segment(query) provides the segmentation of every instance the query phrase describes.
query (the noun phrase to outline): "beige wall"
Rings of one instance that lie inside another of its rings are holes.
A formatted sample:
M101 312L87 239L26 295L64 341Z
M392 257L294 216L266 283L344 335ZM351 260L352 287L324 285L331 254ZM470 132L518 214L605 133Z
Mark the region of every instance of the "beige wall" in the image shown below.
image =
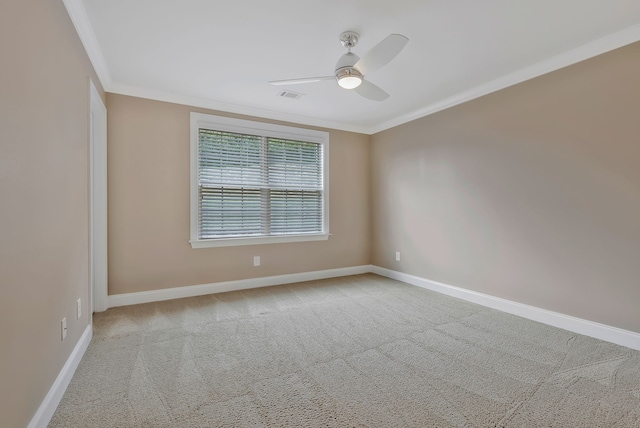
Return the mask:
M499 297L634 331L640 333L640 42L593 59L439 113L372 136L372 182L373 264ZM401 251L401 262L395 262L395 251Z
M310 271L368 264L370 243L369 200L369 136L330 130L330 237L327 241L198 249L192 249L188 241L190 233L189 168L189 123L191 111L217 113L186 106L111 94L107 95L108 114L109 234L109 294L116 294ZM261 256L261 266L253 268L254 255Z
M31 420L88 323L87 310L79 321L75 316L75 300L80 297L88 309L88 230L89 226L88 183L88 131L89 77L98 82L73 26L61 1L39 0L3 0L0 4L0 330L0 427L24 427ZM64 316L68 322L68 336L63 342L60 338L60 321Z
M369 137L331 130L331 237L328 241L194 250L189 247L189 112L206 110L109 94L109 294L139 291L373 263L458 286L639 332L640 272L640 120L640 44L636 44L432 116ZM0 299L0 426L25 426L30 421L88 323L87 310L79 321L74 319L75 301L79 296L88 308L88 78L95 75L61 1L35 0L4 0L0 5ZM60 318L67 316L69 331L66 341L60 341ZM262 255L262 267L251 267L253 255ZM394 262L395 251L402 251L402 262Z

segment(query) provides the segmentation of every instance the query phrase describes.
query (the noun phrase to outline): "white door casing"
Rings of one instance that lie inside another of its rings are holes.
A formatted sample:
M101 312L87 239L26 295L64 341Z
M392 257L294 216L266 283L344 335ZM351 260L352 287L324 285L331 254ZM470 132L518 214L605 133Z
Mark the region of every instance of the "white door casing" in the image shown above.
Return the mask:
M108 308L107 299L108 292L107 271L107 110L94 84L90 80L90 214L90 280L89 299L91 307L91 313L104 311Z

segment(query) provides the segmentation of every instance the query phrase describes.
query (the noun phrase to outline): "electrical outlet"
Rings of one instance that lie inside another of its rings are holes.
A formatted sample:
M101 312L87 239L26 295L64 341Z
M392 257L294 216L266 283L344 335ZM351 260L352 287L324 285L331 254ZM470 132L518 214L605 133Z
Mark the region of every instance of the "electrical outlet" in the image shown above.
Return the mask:
M66 317L61 320L61 340L63 340L66 338L67 332L67 326Z
M398 250L396 253L396 261L400 261L400 253Z
M253 266L256 267L260 266L261 265L260 256L254 256L253 261Z
M81 298L78 298L77 301L77 319L79 320L81 317L82 312L81 309Z

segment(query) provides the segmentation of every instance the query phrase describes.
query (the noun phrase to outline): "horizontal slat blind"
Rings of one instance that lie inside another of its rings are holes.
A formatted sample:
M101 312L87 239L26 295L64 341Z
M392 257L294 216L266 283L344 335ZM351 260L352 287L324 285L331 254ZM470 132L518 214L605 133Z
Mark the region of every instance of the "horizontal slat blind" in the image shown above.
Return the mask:
M262 222L263 224L261 193L260 189L235 188L224 188L206 187L200 186L201 196L199 221L200 227L200 238L205 239L225 236L262 235Z
M320 233L323 227L323 160L321 144L205 129L199 129L198 178L199 200L198 230L200 239L249 236L265 236L291 234Z
M293 141L270 138L268 141L268 170L269 182L272 187L283 187L289 189L320 189L322 186L322 175L321 148L320 144Z
M322 230L322 193L319 191L291 190L270 190L271 220L271 234L280 234L296 232L302 233L307 232L318 232Z
M199 168L198 175L200 185L211 186L223 186L227 185L236 187L247 186L261 187L263 183L263 176L261 164L262 138L258 136L231 133L204 129L200 129L199 152Z

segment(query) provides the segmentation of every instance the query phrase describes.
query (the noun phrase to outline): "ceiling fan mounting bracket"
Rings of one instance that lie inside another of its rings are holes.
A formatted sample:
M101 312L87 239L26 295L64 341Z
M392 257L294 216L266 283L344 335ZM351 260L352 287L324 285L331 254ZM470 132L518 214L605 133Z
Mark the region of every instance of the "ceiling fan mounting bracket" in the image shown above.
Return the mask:
M351 31L344 31L340 36L340 41L343 47L350 49L354 47L358 42L359 38L359 34L355 32Z

